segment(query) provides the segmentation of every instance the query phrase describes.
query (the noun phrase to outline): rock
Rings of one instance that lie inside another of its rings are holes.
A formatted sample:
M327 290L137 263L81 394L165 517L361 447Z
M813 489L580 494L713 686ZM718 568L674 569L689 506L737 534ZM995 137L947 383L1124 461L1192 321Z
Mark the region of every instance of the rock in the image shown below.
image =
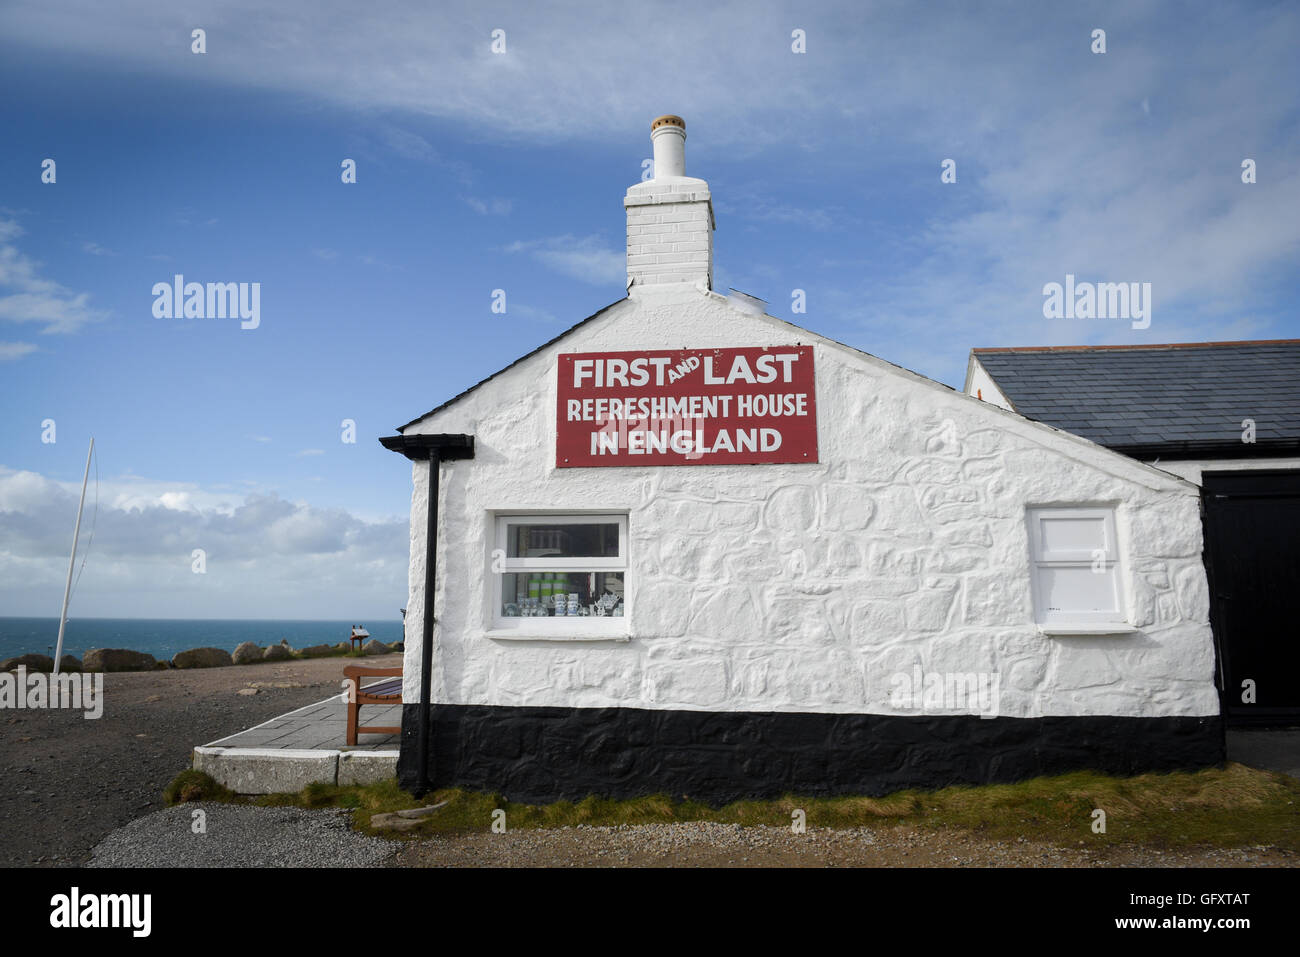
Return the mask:
M418 826L424 818L436 812L447 805L449 801L443 801L436 804L412 809L405 809L394 812L383 813L374 815L370 821L371 827L402 831L410 830Z
M24 665L28 672L52 672L54 663L52 658L46 655L33 653L7 659L0 663L0 671L12 671Z
M293 658L292 653L288 646L282 643L282 644L268 646L263 653L263 660L269 661L288 660Z
M91 649L86 652L84 660L84 671L89 672L117 672L157 670L160 664L163 668L167 667L166 662L159 663L152 655L125 649Z
M229 666L234 663L231 655L223 649L211 647L203 647L177 653L172 659L172 665L178 669L204 668Z
M337 653L335 647L328 644L321 644L301 649L299 653L303 658L315 658L332 656Z
M81 661L72 655L64 655L60 661L59 669L61 673L79 672L83 670L83 666Z
M247 664L263 660L263 649L257 644L249 640L238 645L233 654L232 658L233 664Z
M249 687L238 690L237 694L247 696L256 695L260 693L259 689L254 687Z
M373 816L370 820L371 828L399 831L407 831L418 827L422 823L420 819L401 818L397 813L381 813Z
M389 647L390 652L400 653L404 652L404 642L393 642Z
M361 650L362 654L368 656L389 654L389 647L376 639L372 639L363 646Z
M350 649L350 642L344 641L338 643L334 646L335 650L342 652L348 652Z

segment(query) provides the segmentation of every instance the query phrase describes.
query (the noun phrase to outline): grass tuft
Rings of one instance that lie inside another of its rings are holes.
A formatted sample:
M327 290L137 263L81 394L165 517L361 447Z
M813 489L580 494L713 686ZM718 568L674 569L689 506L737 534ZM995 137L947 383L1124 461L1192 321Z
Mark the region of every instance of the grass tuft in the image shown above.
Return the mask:
M950 787L935 791L906 790L883 796L800 797L793 794L766 800L741 800L719 807L662 793L623 799L594 796L539 805L510 802L498 794L449 789L434 791L419 802L392 780L365 786L311 785L296 794L239 798L198 772L185 771L167 788L168 804L184 800L225 800L269 806L332 807L352 809L354 825L363 832L406 838L488 830L495 810L505 810L508 829L632 825L700 821L752 826L790 826L795 810L803 810L808 827L845 828L905 825L932 828L962 828L996 840L1030 839L1059 844L1137 844L1158 847L1214 846L1218 847L1269 846L1300 852L1300 781L1278 774L1231 763L1221 768L1124 778L1083 771L1007 784ZM444 806L401 835L370 825L374 815L445 802ZM1106 812L1106 834L1092 832L1095 808Z
M234 794L205 773L188 768L177 775L166 787L163 792L164 803L168 806L197 801L218 801L229 802L235 798Z

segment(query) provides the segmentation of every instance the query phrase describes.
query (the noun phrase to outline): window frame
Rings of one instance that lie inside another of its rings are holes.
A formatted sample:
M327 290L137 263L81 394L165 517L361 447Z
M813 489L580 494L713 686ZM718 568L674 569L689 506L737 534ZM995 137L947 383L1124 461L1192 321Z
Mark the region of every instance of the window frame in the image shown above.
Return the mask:
M1028 506L1027 511L1032 602L1035 624L1045 633L1072 634L1101 634L1126 633L1134 630L1129 622L1123 576L1124 565L1117 531L1115 506L1110 504L1089 504L1062 506ZM1091 571L1095 564L1094 549L1048 549L1043 539L1043 519L1102 518L1106 545L1104 563L1114 595L1114 610L1086 611L1055 611L1048 609L1045 598L1044 571L1055 568L1086 568Z
M627 639L632 611L630 595L626 591L627 573L630 567L629 514L625 511L511 511L492 512L493 527L488 586L490 601L488 609L487 632L488 637L566 640ZM505 617L502 612L504 575L537 571L566 572L622 572L625 587L622 617ZM509 525L530 525L581 524L618 524L619 552L617 556L564 557L545 556L508 558ZM499 571L496 556L500 556Z

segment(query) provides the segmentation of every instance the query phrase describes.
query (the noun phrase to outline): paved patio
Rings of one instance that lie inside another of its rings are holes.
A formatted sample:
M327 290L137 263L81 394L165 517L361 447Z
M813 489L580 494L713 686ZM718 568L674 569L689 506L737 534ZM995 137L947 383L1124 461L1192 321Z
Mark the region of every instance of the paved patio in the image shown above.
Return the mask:
M398 735L359 733L357 746L346 745L346 705L341 694L336 695L194 749L193 768L203 771L228 788L242 794L293 793L312 783L347 785L372 783L395 776L400 744ZM402 724L400 705L361 705L360 724L398 726Z
M360 733L357 746L346 746L346 706L339 694L330 698L275 718L265 723L210 743L204 747L246 748L279 750L292 749L321 750L390 750L399 748L399 736ZM362 705L359 722L363 725L401 726L401 706Z

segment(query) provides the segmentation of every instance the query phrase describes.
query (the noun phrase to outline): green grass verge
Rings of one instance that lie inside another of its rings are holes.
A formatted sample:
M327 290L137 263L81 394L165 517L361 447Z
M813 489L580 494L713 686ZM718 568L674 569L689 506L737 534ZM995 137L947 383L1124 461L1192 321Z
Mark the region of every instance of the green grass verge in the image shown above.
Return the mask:
M589 798L536 805L509 802L497 795L450 789L439 790L418 801L399 788L395 780L367 786L310 785L298 794L236 797L199 772L185 771L165 791L169 805L187 800L222 800L255 805L352 808L354 825L363 832L410 838L489 829L494 809L504 809L510 829L630 825L694 821L789 827L795 809L804 810L808 827L844 828L904 825L959 828L1001 840L1028 839L1060 844L1136 844L1157 847L1214 846L1218 847L1269 846L1300 852L1300 781L1231 762L1221 769L1119 778L1085 771L1000 785L950 787L936 791L908 790L877 798L856 796L813 798L790 796L767 800L742 800L719 807L660 794L628 799ZM447 801L447 805L399 836L371 826L373 815ZM1106 812L1105 834L1092 831L1094 808Z

